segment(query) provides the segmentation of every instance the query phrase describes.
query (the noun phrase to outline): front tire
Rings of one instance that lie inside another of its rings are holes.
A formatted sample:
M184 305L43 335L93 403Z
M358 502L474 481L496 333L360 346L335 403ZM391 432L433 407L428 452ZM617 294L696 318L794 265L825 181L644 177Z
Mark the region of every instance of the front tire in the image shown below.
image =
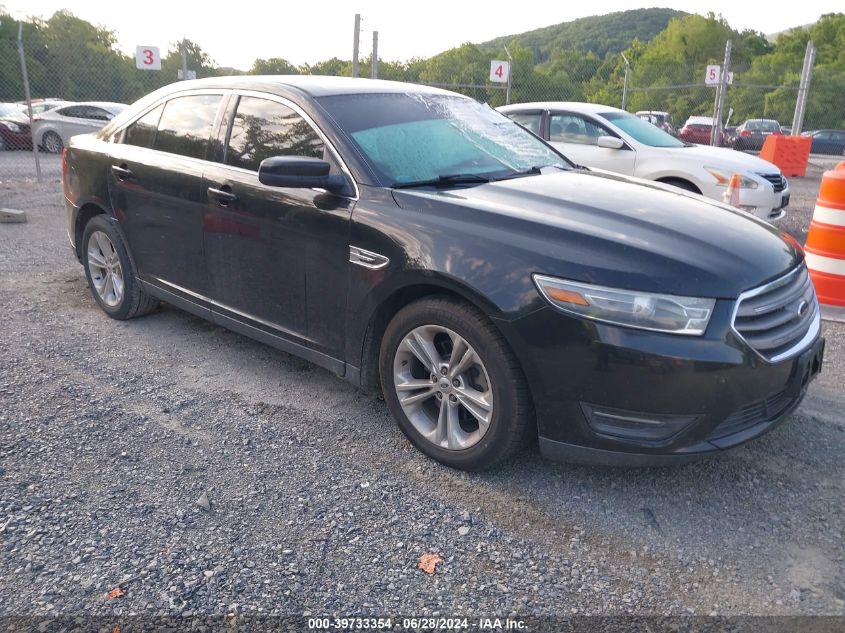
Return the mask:
M398 312L386 329L381 345L379 363L382 389L390 411L402 431L419 450L447 466L465 470L482 470L505 460L523 447L531 436L533 427L533 410L526 382L521 369L503 337L484 315L473 307L446 297L429 297L410 304Z
M90 290L94 298L102 310L110 317L119 320L129 319L149 313L158 307L158 301L146 293L139 283L125 244L120 233L107 216L99 215L91 219L85 227L82 240L83 263Z

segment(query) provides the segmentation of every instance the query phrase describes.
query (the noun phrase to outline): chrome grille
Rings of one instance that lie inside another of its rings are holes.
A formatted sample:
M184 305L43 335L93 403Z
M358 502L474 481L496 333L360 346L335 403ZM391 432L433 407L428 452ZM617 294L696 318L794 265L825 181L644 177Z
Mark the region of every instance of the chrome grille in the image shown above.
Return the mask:
M736 332L745 342L767 360L774 362L784 359L803 348L819 331L819 308L814 289L806 267L803 263L799 268L775 281L742 294L736 305L733 325Z
M769 174L765 174L761 173L759 175L768 181L773 185L775 193L780 193L785 189L786 183L786 179L779 173Z

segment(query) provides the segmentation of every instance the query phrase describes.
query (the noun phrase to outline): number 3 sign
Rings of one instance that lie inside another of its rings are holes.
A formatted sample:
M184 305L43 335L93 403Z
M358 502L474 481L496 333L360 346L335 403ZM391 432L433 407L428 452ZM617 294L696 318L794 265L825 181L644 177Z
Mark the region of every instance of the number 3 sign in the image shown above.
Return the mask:
M148 46L136 46L136 66L138 69L151 70L161 70L161 60L158 47Z
M491 82L505 83L508 81L509 69L509 61L491 60L490 74L489 78Z

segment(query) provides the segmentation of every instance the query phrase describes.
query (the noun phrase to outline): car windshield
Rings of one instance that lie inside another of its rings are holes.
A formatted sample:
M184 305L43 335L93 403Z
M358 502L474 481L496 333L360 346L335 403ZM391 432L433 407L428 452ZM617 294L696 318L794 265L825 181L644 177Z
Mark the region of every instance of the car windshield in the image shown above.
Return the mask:
M684 143L652 124L628 113L622 112L606 112L599 115L642 144L654 147L685 147Z
M379 174L383 185L398 185L442 179L457 183L455 176L466 176L461 182L470 183L509 177L521 173L536 173L538 168L550 166L565 168L572 166L562 156L532 134L491 108L468 98L448 95L407 93L328 95L317 99L353 141Z
M18 117L23 114L22 110L16 105L12 104L0 104L0 116L6 117L9 116L14 116Z

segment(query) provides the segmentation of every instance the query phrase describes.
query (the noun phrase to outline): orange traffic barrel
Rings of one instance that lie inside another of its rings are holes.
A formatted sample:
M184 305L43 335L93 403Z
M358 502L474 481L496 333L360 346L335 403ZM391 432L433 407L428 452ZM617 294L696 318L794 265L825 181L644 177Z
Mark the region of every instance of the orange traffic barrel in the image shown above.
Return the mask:
M820 189L809 230L805 247L807 264L822 308L822 317L834 320L845 320L845 160L834 169L823 174Z

